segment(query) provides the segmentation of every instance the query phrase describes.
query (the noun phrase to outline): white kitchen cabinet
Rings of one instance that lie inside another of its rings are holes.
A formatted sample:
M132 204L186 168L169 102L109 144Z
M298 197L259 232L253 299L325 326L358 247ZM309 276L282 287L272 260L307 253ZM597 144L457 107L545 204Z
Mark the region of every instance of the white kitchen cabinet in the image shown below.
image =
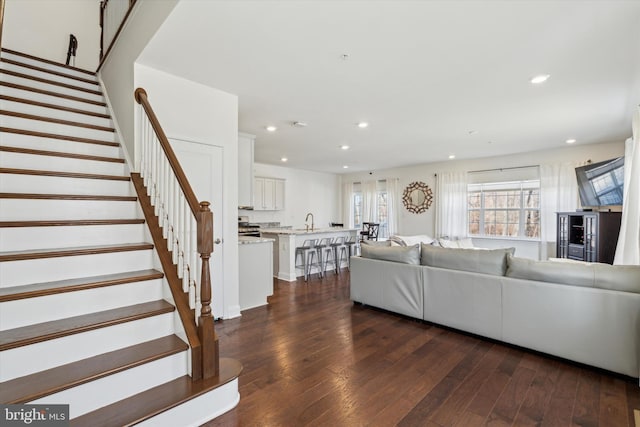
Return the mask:
M254 180L253 168L255 136L253 135L243 133L239 133L238 138L238 205L240 208L253 206Z
M259 177L255 177L254 182L254 210L283 210L285 205L285 180L276 178Z

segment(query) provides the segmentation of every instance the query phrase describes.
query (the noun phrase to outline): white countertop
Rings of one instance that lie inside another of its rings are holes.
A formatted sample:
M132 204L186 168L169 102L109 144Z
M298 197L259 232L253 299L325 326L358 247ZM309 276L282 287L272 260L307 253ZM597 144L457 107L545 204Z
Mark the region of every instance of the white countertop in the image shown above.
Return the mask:
M238 236L238 243L241 244L247 244L268 243L273 242L276 240L272 238L268 238L249 236Z
M336 233L345 232L360 231L356 228L330 227L326 228L314 228L312 232L312 230L307 231L304 229L292 229L276 228L262 229L260 230L262 234L271 234L294 235L321 234Z

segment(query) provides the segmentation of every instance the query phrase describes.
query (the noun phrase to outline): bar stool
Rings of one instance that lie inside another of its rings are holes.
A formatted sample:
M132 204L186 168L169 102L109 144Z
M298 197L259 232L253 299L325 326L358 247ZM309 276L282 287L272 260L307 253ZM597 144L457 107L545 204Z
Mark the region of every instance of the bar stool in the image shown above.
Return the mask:
M350 260L351 256L353 256L357 255L357 250L358 240L356 235L352 235L354 236L350 236L345 240L344 247L349 249L348 250L347 267L350 272Z
M329 255L332 255L333 248L329 247L333 241L333 238L323 238L316 244L318 258L320 267L320 274L323 278L326 270L326 264L329 258ZM333 262L335 265L335 258L333 258Z
M333 250L333 255L335 271L337 275L342 264L343 254L346 258L346 251L347 249L345 245L345 236L337 236L334 240L330 245ZM340 257L338 257L338 250L340 250Z
M316 247L317 239L308 239L304 241L302 246L296 247L295 252L295 260L294 258L295 267L302 267L304 272L304 280L307 281L311 271L311 268L314 264L314 259L316 255L317 251ZM298 256L300 255L302 260L302 264L297 264Z

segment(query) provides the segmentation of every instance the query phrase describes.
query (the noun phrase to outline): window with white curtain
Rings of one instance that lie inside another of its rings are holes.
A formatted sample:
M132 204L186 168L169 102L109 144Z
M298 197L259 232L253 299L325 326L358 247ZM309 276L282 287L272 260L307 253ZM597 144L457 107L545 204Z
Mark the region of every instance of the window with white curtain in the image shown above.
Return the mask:
M389 238L389 199L390 195L387 189L387 180L377 180L375 183L375 191L371 194L366 194L368 188L374 188L370 185L368 186L361 183L354 183L352 193L352 204L353 208L352 215L354 227L362 228L362 222L375 222L380 224L378 238Z

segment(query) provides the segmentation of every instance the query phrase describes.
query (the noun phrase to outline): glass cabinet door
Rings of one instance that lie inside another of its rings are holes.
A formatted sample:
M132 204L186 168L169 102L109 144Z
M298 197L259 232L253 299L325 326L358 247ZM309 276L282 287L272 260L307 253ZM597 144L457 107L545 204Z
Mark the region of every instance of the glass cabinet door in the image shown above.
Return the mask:
M585 257L585 261L590 262L595 262L597 259L597 217L594 215L584 215L584 224L585 228L584 231Z

